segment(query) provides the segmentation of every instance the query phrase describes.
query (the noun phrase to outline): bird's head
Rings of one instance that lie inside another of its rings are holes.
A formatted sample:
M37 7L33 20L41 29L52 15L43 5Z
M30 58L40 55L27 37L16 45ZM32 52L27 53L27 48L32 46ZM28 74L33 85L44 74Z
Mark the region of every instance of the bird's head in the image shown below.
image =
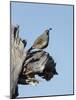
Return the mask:
M45 32L47 35L51 32L49 31L52 30L52 28L48 28L50 29L45 30Z

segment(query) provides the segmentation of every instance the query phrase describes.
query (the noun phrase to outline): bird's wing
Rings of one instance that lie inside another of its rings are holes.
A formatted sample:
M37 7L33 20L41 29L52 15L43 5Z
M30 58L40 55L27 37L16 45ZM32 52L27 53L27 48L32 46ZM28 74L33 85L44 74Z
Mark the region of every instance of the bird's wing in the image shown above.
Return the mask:
M40 38L36 38L38 39L34 42L33 47L37 45L39 45L43 44L44 41L43 38L39 37Z
M39 48L43 48L46 44L47 46L47 42L49 41L48 37L49 39L49 33L48 36L44 30L43 34L38 37L34 42L33 46L31 47L36 48L36 47Z

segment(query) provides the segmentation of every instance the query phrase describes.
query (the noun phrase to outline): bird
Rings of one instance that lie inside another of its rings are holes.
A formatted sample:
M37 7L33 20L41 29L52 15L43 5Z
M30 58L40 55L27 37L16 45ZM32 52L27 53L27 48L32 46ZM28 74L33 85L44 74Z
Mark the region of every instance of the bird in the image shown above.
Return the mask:
M31 47L28 51L29 52L33 49L43 49L47 47L49 43L49 33L51 29L52 31L52 28L48 28L50 29L45 30L42 35L41 35L36 39Z

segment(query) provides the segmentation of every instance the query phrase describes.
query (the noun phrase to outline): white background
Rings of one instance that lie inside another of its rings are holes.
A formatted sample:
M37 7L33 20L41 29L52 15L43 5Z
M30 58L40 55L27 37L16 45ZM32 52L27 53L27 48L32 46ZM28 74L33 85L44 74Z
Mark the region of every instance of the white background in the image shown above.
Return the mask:
M6 100L4 99L8 100L9 98L10 81L10 0L0 0L0 100ZM42 2L51 3L70 4L74 4L75 6L74 9L75 7L75 12L76 10L76 4L75 4L76 0L27 0L29 2ZM28 100L51 100L49 99L56 100L65 100L63 99L69 100L73 99L74 100L76 96L76 95L72 95L74 96L67 96L53 97L37 98L31 98ZM75 37L75 44L76 42L76 35L74 35ZM13 0L16 1L22 1L20 0ZM74 20L76 24L76 20L74 18ZM76 54L74 52L74 54L76 58ZM76 12L75 13L75 18L76 16ZM75 64L73 65L76 65L76 61ZM25 1L26 1L26 0L22 0ZM76 84L76 79L75 82Z

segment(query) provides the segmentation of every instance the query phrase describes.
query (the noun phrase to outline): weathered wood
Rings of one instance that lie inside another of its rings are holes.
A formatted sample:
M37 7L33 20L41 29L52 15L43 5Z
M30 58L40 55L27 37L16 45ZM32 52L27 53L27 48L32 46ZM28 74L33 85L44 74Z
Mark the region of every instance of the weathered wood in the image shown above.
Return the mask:
M26 53L24 51L24 45L22 41L19 36L19 30L18 26L14 27L16 26L11 26L11 51L10 49L11 55L11 63L10 74L11 72L10 77L10 92L11 98L15 98L18 94L17 91L18 93L17 81L18 83L18 77L22 68L22 66L23 62L26 57Z
M48 81L56 74L57 74L55 66L56 66L56 63L55 63L53 58L49 55L50 54L42 50L33 51L27 52L25 46L26 48L26 41L21 39L19 36L19 26L11 26L11 68L10 73L11 73L10 77L11 75L10 80L11 80L10 83L10 94L11 98L16 98L18 95L18 84L23 84L27 85L31 84L34 85L39 83L39 81L40 80L36 79L35 75L37 75L43 78Z
M32 78L36 80L35 75L41 76L43 78L48 81L49 80L56 74L57 74L55 66L56 66L56 64L53 59L49 54L49 53L46 52L42 50L38 51L32 52L28 55L27 54L26 61L25 59L24 63L22 67L22 70L19 77L19 82L18 80L19 84L27 84L26 79L29 80L30 77L31 79L30 83L28 80L28 83L29 85L32 80L33 82ZM36 82L35 80L34 84Z

